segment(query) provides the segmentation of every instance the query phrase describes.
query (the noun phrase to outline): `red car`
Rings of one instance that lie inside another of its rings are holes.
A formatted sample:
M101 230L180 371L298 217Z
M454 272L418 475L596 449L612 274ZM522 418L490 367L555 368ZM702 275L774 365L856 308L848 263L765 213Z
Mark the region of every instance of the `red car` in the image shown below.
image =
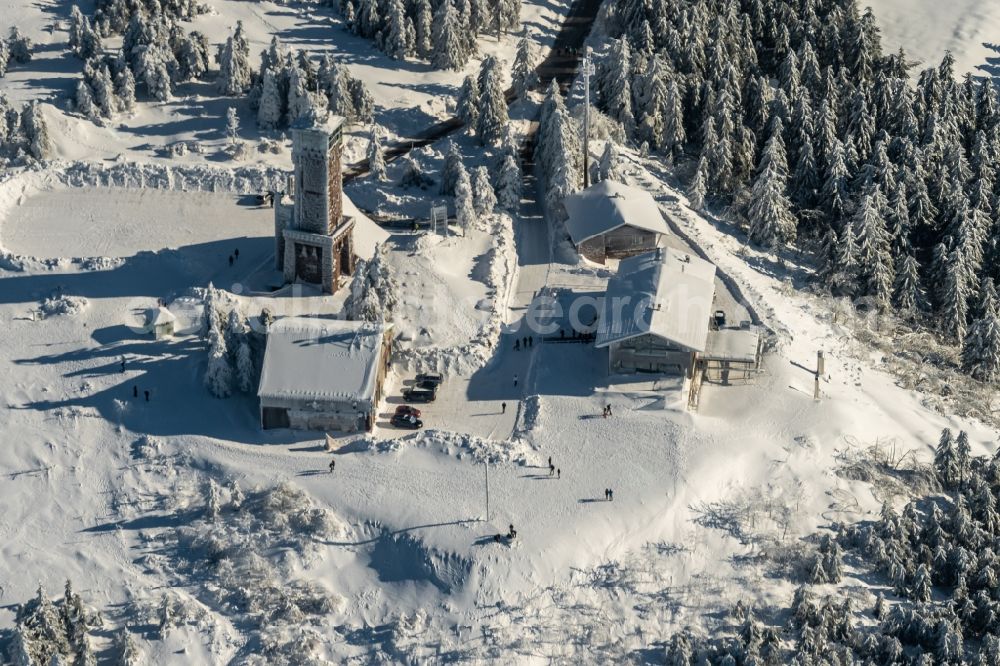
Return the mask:
M412 416L416 418L421 418L421 410L418 409L409 405L401 405L396 408L393 416Z

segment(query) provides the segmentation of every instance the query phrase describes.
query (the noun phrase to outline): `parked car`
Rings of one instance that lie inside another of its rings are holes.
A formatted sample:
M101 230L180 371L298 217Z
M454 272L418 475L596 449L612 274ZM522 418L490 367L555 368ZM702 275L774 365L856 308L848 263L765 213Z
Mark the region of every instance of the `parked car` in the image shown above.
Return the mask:
M438 386L443 383L443 377L441 374L433 373L421 373L416 375L415 380L418 385L423 384Z
M408 388L403 390L402 394L405 400L409 402L421 402L426 403L433 402L436 398L436 391L422 388Z
M419 419L411 415L405 414L396 414L391 418L391 423L394 427L412 429L416 430L422 428L423 422Z
M395 409L394 416L407 415L417 418L421 418L421 410L418 409L409 405L400 405Z
M425 380L421 380L417 379L414 385L417 389L432 391L436 392L440 384L431 380L423 379Z

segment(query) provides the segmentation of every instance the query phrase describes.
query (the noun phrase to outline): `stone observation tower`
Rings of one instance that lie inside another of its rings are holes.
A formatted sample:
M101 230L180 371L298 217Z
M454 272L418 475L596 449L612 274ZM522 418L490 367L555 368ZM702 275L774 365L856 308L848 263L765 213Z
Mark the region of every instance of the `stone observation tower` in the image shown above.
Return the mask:
M341 276L353 274L354 265L353 229L355 220L343 215L341 162L343 118L335 117L319 127L293 129L293 174L289 179L288 191L275 202L275 254L276 268L283 272L285 282L301 282L317 285L326 293L336 293Z

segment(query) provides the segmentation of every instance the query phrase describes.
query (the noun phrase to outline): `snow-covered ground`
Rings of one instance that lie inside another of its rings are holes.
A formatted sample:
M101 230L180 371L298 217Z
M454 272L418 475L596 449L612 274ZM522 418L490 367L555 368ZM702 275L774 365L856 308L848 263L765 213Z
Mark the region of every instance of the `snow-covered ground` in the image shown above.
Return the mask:
M159 342L135 330L136 314L162 300L197 311L201 289L210 282L235 294L225 301L245 314L337 314L345 295L258 293L272 261L271 213L247 198L281 175L267 170L220 176L230 165L191 153L178 163L200 163L195 171L165 170L154 148L179 139L220 143L224 99L194 96L148 107L118 126L103 129L63 115L56 136L61 156L95 161L127 151L129 159L102 167L62 163L0 183L0 413L3 510L0 527L0 631L12 626L14 609L43 584L53 595L69 577L86 602L104 613L108 629L130 625L146 663L228 663L259 654L270 663L303 663L305 654L334 663L484 661L511 663L616 661L658 643L680 626L712 629L720 611L743 599L760 606L787 602L793 585L768 569L832 522L871 518L884 498L884 489L835 475L839 454L882 441L925 458L943 426L969 430L976 453L992 453L995 432L981 423L942 416L918 393L901 387L820 300L792 288L802 269L745 247L725 223L693 213L656 161L627 156L629 180L649 189L687 235L740 287L775 335L761 374L743 386L704 385L697 412L673 409L679 391L667 382L608 380L606 354L589 344L534 344L515 352L514 341L534 332L515 329L545 287L562 298L600 294L611 272L603 267L554 261L548 226L529 200L514 219L500 216L448 239L397 230L388 243L401 288L397 358L374 434L334 438L335 472L321 434L259 430L256 400L247 394L217 401L204 388L205 343L194 333ZM316 6L210 1L217 13L196 20L217 41L242 17L258 51L276 30L290 46L343 49L382 105L378 120L402 136L441 116L462 75L399 65L334 26ZM21 24L44 47L35 74L13 70L3 82L13 97L64 92L69 63L43 27L64 17L63 5L0 3L0 21ZM448 373L438 401L423 410L428 430L412 435L385 423L414 371L427 366ZM390 216L424 215L437 190L408 192L365 179L347 188L358 203ZM566 3L525 2L525 17L544 45ZM813 367L818 349L827 357L821 400L813 400ZM470 164L491 164L469 138L458 138ZM443 145L420 154L429 172L437 170ZM95 648L110 657L109 631L95 634ZM254 160L287 169L288 152ZM493 540L511 524L519 532L512 544ZM159 161L159 172L132 167L133 162Z
M888 51L894 51L900 47L905 49L909 57L920 62L920 68L938 65L946 50L951 52L956 60L956 72L961 75L967 72L979 77L1000 77L1000 4L989 0L951 0L944 2L937 0L869 0L862 5L871 6L882 31L883 47Z

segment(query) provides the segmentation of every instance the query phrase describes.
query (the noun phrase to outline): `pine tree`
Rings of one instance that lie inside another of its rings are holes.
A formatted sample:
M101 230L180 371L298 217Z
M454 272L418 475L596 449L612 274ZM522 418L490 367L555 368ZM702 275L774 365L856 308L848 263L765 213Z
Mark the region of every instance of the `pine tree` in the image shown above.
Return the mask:
M244 393L250 393L254 387L254 367L251 348L248 342L245 339L240 341L236 355L236 377L239 390Z
M170 100L172 93L172 83L163 51L154 45L150 45L141 52L139 68L148 93L154 99L161 102Z
M425 175L419 163L408 154L403 160L403 165L402 174L400 178L400 186L406 188L417 187L424 190L434 182Z
M877 194L870 191L862 199L853 222L857 234L859 275L864 283L865 293L873 298L879 309L887 309L890 303L895 276L891 253L890 238L885 226L885 221L882 217Z
M380 182L387 180L386 165L379 132L375 126L371 130L367 156L369 171L373 179Z
M469 128L475 128L479 117L479 108L480 92L476 76L468 75L464 79L459 93L456 112L459 119L463 121Z
M496 193L499 206L506 211L513 212L517 210L521 199L521 191L522 175L518 160L515 156L508 154L504 157L497 176Z
M610 140L605 142L605 147L602 155L598 163L598 178L595 182L599 181L610 180L617 182L624 182L624 176L622 169L621 158L617 146L613 141Z
M441 178L440 191L441 195L455 195L455 188L460 172L464 172L464 167L462 157L457 145L454 141L449 141L448 149L444 161Z
M433 21L430 0L417 0L416 17L414 26L415 32L415 49L418 56L422 58L430 58L434 48L432 40L433 32Z
M968 302L969 294L963 261L957 249L948 255L941 292L941 310L939 314L942 331L960 344L964 339L967 328Z
M235 107L228 107L226 114L226 134L231 145L237 144L239 140L239 120Z
M141 656L137 645L130 629L126 626L117 633L115 641L117 654L115 660L115 666L139 666L141 662Z
M52 151L52 147L48 132L48 127L38 102L34 101L22 109L21 120L21 126L24 136L28 143L28 153L37 160L47 159Z
M307 88L304 73L296 66L289 68L288 83L287 110L287 121L289 125L303 123L310 124L315 117L314 101Z
M911 316L915 314L922 308L924 301L924 296L919 273L919 265L915 257L908 253L899 257L895 278L893 303L899 311L905 315Z
M489 56L482 62L480 76L480 88L479 111L476 127L477 136L483 145L494 145L500 141L506 133L509 121L506 100L500 74L501 63L495 57Z
M88 118L92 119L97 117L97 110L93 99L93 95L89 85L84 81L80 80L77 84L75 99L75 107L77 112Z
M995 382L1000 380L1000 318L997 305L990 290L987 286L983 291L985 301L981 308L981 316L973 322L963 342L962 353L962 369L980 382ZM991 287L993 282L987 282Z
M219 329L218 320L214 317L210 317L208 340L208 362L205 377L205 384L211 394L218 398L227 398L232 394L233 374L230 359L228 354L225 337Z
M386 36L385 49L388 55L395 59L402 60L413 51L413 46L410 33L408 29L406 13L403 6L402 0L390 0L388 7L388 32Z
M274 130L280 126L283 114L283 102L277 80L274 71L270 68L265 70L263 75L262 90L257 115L258 127L263 130Z
M367 38L374 38L381 29L382 25L382 20L379 14L379 5L378 0L358 0L356 16L352 24L353 31L360 36Z
M462 35L462 27L460 18L451 0L442 0L433 17L432 29L434 50L431 55L431 62L434 67L442 69L460 70L468 60L469 56Z
M29 37L22 34L17 26L11 26L7 42L9 49L9 56L11 61L18 64L26 64L31 61L32 57L33 44Z
M115 79L115 92L120 111L129 112L135 109L135 80L131 69L126 66L117 75Z
M696 211L701 211L705 208L706 187L707 177L706 173L708 168L705 153L703 152L698 162L691 182L688 188L688 197L691 208Z
M352 77L348 77L347 85L350 95L353 112L352 119L366 123L372 122L374 115L374 99L362 80Z
M217 60L220 66L219 83L219 90L223 95L236 96L244 94L250 87L252 73L249 62L249 48L242 25L242 21L238 21L233 35L228 38L224 45L220 48Z
M952 487L958 476L958 469L957 456L955 452L953 434L949 428L943 429L935 452L934 465L940 480L947 487Z
M459 227L463 229L463 233L468 233L468 230L475 224L477 217L473 199L473 195L471 183L467 172L464 166L460 164L455 183L455 198L456 220Z
M780 247L794 240L796 235L796 222L791 210L791 204L787 196L787 162L781 134L782 129L779 121L765 147L758 169L752 192L752 199L748 212L751 239L767 247Z
M629 137L634 130L635 122L632 106L632 95L631 76L632 58L631 51L627 38L623 37L612 42L604 69L607 73L602 87L609 116L621 123Z
M482 218L492 215L497 204L497 198L490 180L488 168L484 166L479 166L474 170L472 182L472 188L474 207L476 214Z
M535 68L535 59L531 40L525 37L519 40L512 68L512 84L517 97L524 98L530 90L534 88L538 81L538 77Z

